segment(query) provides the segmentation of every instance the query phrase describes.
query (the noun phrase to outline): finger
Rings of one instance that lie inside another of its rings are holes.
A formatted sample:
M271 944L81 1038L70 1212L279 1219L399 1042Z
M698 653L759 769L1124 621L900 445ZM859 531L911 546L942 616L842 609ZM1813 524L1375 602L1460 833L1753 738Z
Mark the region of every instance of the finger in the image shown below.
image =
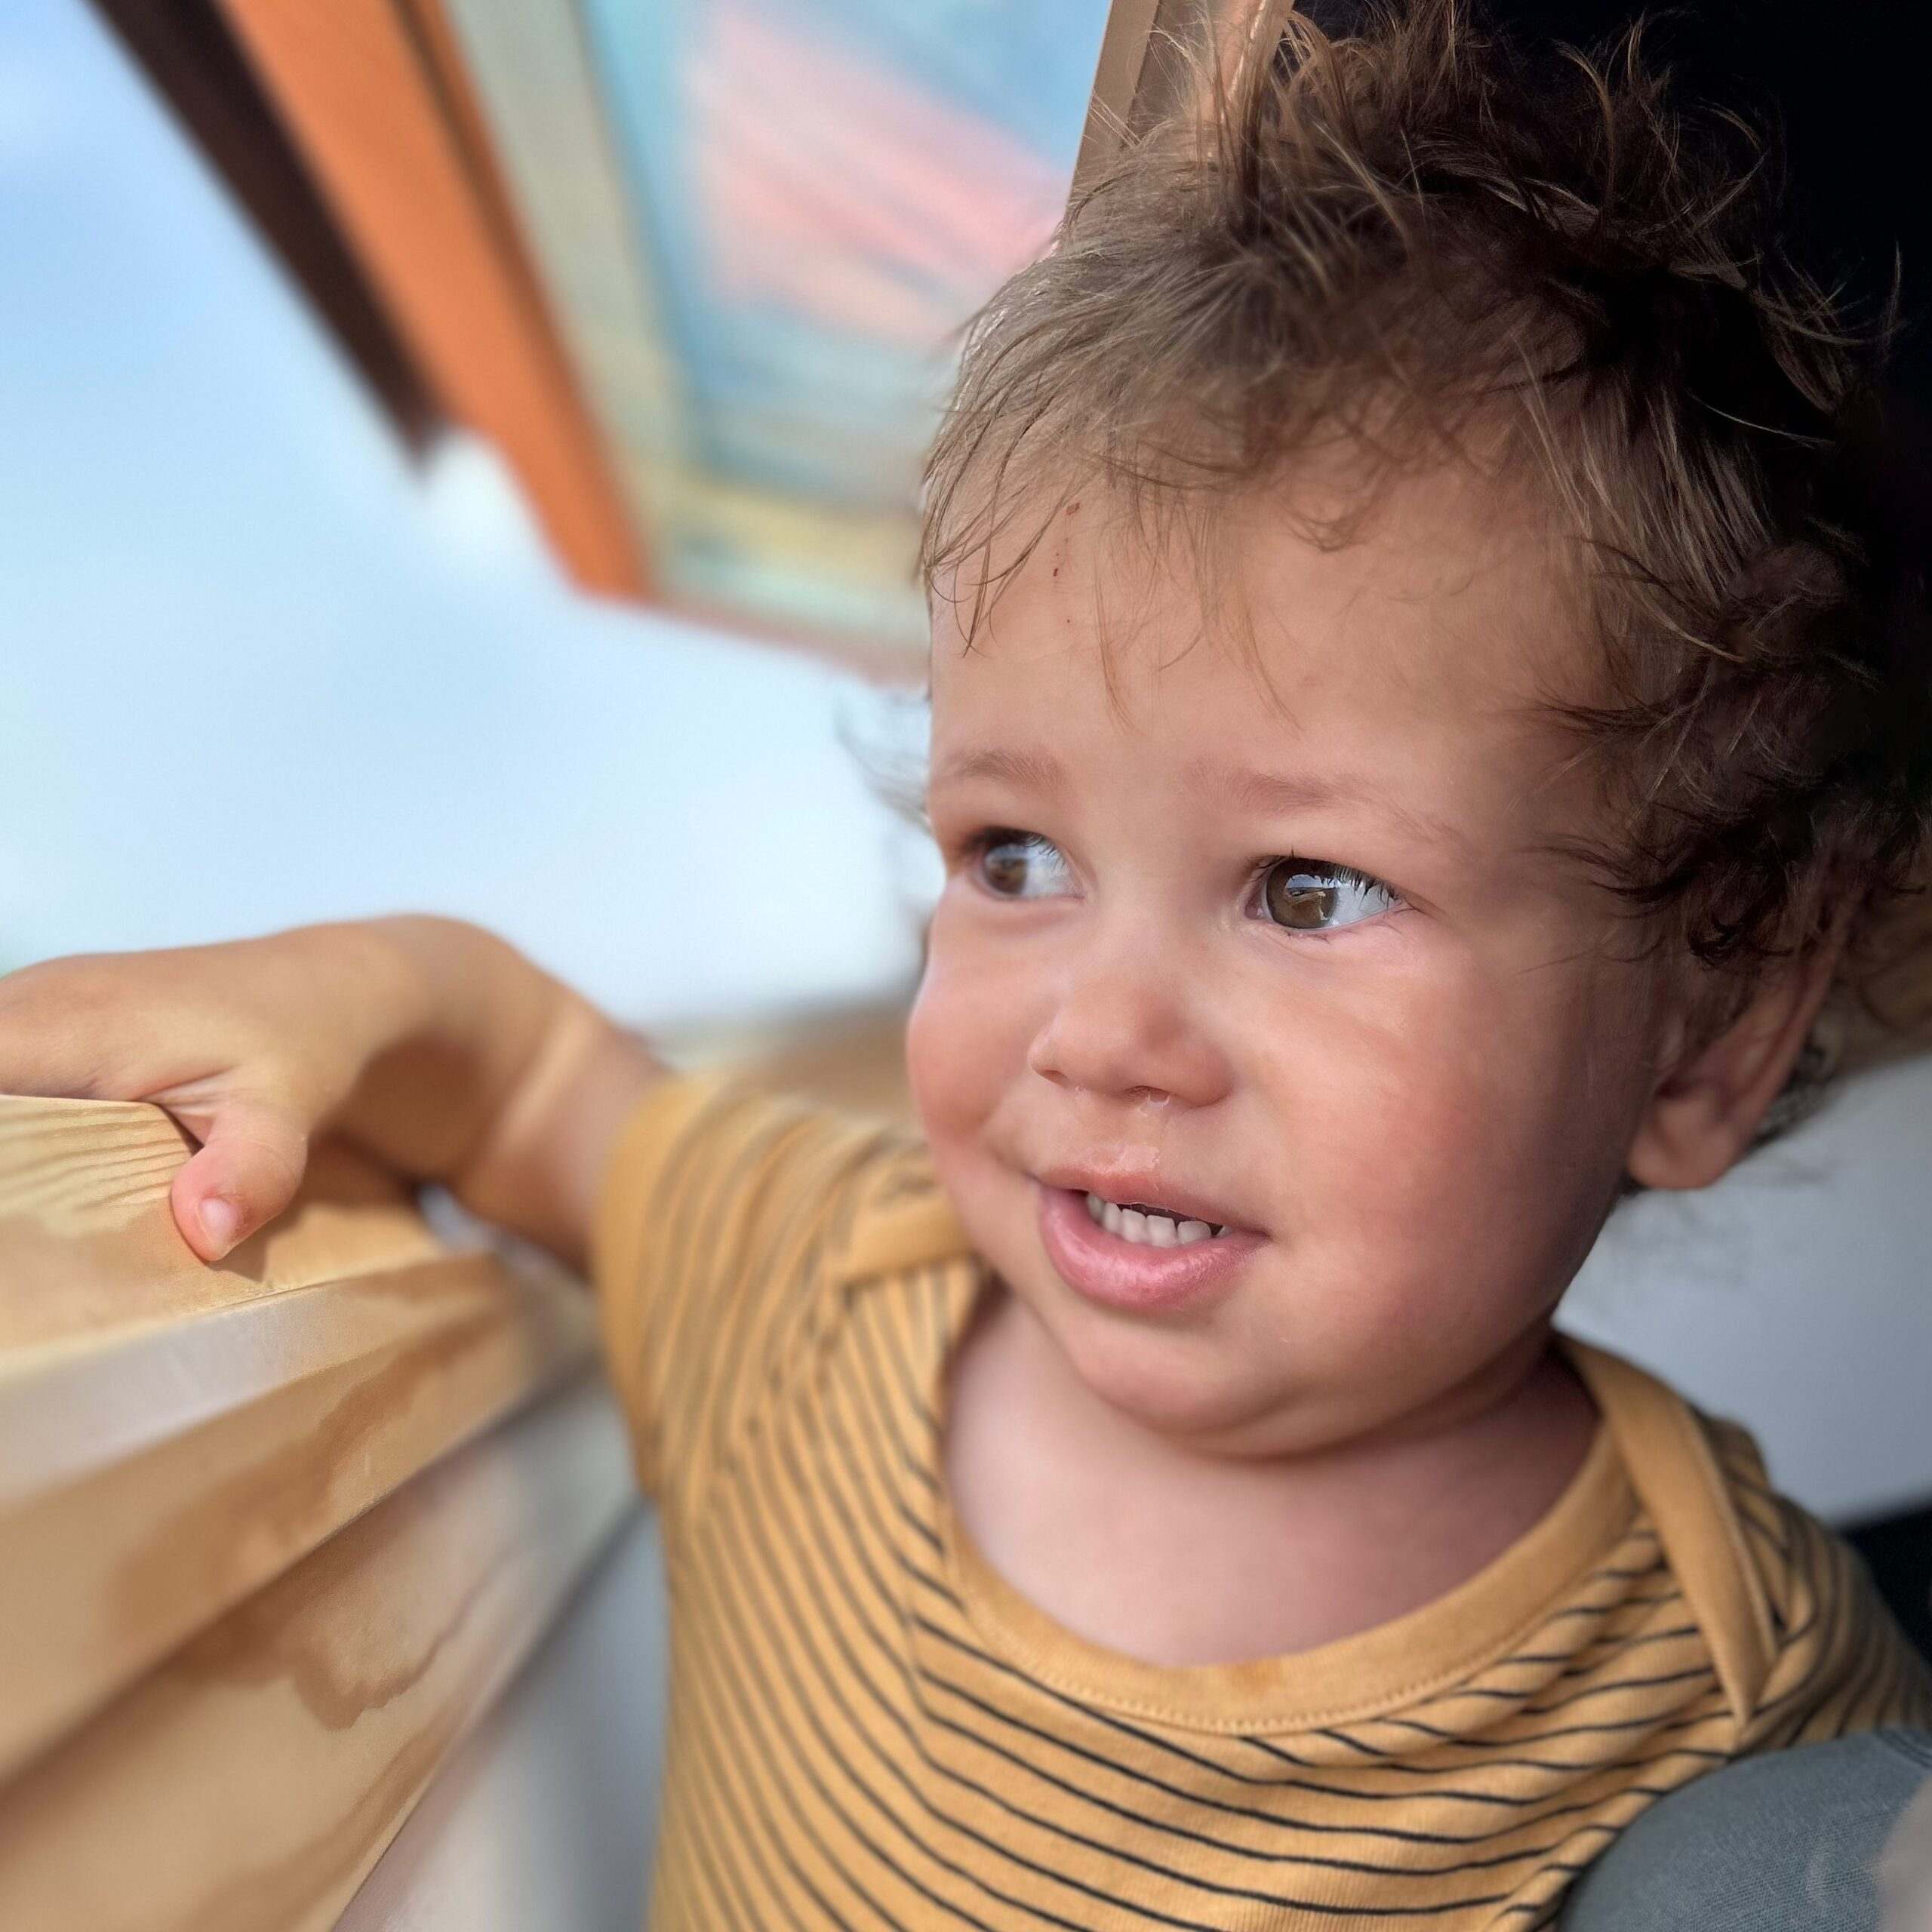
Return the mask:
M285 1208L293 1197L306 1166L309 1134L300 1121L283 1107L247 1100L231 1100L219 1106L206 1124L203 1144L177 1176L170 1193L177 1226L195 1253L205 1261L215 1262Z

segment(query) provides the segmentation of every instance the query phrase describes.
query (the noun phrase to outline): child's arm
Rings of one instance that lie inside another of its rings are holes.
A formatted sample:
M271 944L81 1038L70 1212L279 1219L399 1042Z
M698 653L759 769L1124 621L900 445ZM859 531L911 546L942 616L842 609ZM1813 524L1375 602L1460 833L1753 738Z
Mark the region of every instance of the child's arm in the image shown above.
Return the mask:
M354 1140L411 1180L442 1181L471 1211L583 1266L599 1183L619 1126L660 1069L648 1051L581 998L497 937L460 921L404 915L301 928L232 944L50 960L0 980L0 1091L153 1101L167 1108L203 1145L174 1180L171 1206L184 1237L204 1259L214 1260L286 1206L303 1171L310 1137L325 1128ZM232 1228L203 1220L209 1203L232 1206Z

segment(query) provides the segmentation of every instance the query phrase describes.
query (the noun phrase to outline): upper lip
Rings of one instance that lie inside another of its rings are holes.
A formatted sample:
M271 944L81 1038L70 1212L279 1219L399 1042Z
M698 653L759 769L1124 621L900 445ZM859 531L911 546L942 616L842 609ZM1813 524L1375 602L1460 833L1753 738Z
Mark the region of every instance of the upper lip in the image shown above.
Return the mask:
M1056 1165L1037 1171L1035 1177L1045 1186L1099 1195L1105 1200L1121 1204L1137 1202L1177 1212L1183 1218L1201 1220L1214 1226L1243 1226L1244 1223L1220 1203L1166 1176L1149 1170L1073 1164Z

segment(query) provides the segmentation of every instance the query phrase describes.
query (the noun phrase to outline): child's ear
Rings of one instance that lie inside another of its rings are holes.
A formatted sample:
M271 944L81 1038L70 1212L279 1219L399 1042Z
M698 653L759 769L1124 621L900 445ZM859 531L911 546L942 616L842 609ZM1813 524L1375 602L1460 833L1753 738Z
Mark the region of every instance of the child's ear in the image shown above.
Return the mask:
M1706 1186L1724 1174L1748 1149L1767 1112L1783 1089L1817 1019L1837 963L1838 946L1825 943L1767 976L1741 1012L1717 1038L1692 1051L1661 1076L1639 1124L1626 1160L1629 1177L1647 1188L1681 1190Z

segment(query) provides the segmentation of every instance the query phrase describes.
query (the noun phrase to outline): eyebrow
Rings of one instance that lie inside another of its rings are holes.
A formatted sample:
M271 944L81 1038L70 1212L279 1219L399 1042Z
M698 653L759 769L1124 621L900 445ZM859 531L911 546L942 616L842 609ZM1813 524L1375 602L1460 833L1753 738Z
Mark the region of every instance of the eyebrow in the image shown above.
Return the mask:
M1343 775L1309 772L1284 775L1197 760L1189 768L1189 776L1201 789L1228 796L1247 809L1263 814L1289 814L1337 804L1355 804L1378 812L1417 837L1468 848L1468 835L1447 820L1404 806L1379 789Z
M1247 810L1263 814L1284 814L1343 804L1361 805L1378 812L1415 835L1467 848L1467 835L1444 819L1410 809L1370 786L1340 774L1272 773L1198 759L1188 768L1188 777L1200 790L1225 797ZM931 787L977 780L1001 780L1022 789L1049 794L1064 792L1069 782L1065 768L1051 753L1041 749L981 747L954 754L938 767L930 780Z
M947 758L930 777L929 786L987 779L1004 781L1020 788L1051 793L1063 791L1066 784L1066 774L1058 760L1048 752L986 747L958 753Z

